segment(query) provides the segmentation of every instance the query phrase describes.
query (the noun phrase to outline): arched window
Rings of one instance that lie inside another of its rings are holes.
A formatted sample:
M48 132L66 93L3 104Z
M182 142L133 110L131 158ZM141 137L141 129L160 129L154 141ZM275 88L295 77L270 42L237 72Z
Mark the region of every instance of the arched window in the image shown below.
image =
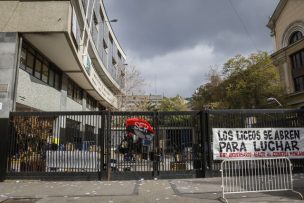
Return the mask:
M302 32L298 31L296 31L292 33L289 39L289 45L294 43L298 41L303 38L303 36Z

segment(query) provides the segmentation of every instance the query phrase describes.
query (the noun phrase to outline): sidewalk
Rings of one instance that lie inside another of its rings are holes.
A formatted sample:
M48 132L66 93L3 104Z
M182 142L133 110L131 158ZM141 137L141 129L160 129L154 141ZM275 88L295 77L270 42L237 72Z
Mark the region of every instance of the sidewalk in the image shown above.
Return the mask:
M23 181L10 180L0 183L0 202L11 203L49 203L53 202L60 203L74 202L79 203L103 202L108 203L133 203L148 202L181 203L193 202L220 203L218 199L221 195L221 178L204 178L206 179L158 180L119 181L64 181L60 182L42 181ZM302 202L297 195L291 192L273 192L271 193L260 193L229 195L227 196L230 203L253 202L257 203L276 202ZM304 193L304 174L294 174L295 184L295 190Z

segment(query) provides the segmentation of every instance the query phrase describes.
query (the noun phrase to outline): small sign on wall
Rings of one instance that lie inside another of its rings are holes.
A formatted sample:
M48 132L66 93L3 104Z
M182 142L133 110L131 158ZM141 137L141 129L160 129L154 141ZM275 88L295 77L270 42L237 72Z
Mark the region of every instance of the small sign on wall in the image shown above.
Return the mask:
M8 84L0 84L0 92L8 92Z

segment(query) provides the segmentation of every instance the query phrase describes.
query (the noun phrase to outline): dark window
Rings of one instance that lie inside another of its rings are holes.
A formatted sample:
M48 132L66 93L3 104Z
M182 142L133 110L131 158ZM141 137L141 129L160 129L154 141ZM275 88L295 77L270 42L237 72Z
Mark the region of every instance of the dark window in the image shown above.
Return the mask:
M50 69L49 72L49 77L48 84L53 87L54 86L54 82L55 76L54 71Z
M43 62L42 69L42 81L46 83L48 82L49 68L48 64L44 63Z
M298 31L294 31L296 32L292 33L292 35L291 35L289 40L289 44L292 44L298 41L303 38L303 36L302 32Z
M95 110L95 109L97 106L97 102L94 98L87 94L86 105L87 108L91 110Z
M117 54L120 59L122 58L122 56L120 52L118 51L117 50Z
M300 91L304 91L304 54L304 50L301 50L291 55L292 69L293 69L292 72L294 83L294 87L296 92Z
M20 61L20 68L24 69L25 71L26 67L26 56L27 52L25 48L22 48L21 52Z
M60 75L56 73L55 76L55 81L54 86L56 89L60 89L61 87L61 79Z
M103 47L106 52L108 49L108 47L104 39L103 40Z
M94 126L88 125L86 123L85 128L85 134L83 144L83 150L88 150L92 151L93 150L93 146L96 145L96 136L94 132Z
M295 69L299 69L304 68L304 50L302 50L300 51L295 53L291 55L292 65L293 68Z
M81 104L82 102L83 95L82 90L80 87L71 80L69 80L68 85L67 96L77 102Z
M109 39L111 43L112 45L113 43L113 39L110 33L109 34Z
M35 62L35 71L34 76L39 79L41 79L42 65L42 64L41 60L38 60L38 58Z
M30 45L23 41L20 59L20 68L23 69L35 77L42 81L59 90L60 90L61 86L61 72L58 67L57 67L53 64L50 63L42 54L30 47Z
M85 141L95 141L96 139L94 132L94 126L88 125L86 123L85 128Z
M75 121L70 119L66 119L66 126L65 137L60 139L61 140L60 142L64 144L66 144L66 150L78 149L81 150L82 148L82 139L80 131L80 122Z
M106 109L103 105L99 104L98 105L98 110L101 111L106 110Z
M300 77L298 77L294 79L295 86L295 90L296 92L301 91L303 91L304 89L304 77L302 76Z
M112 62L113 66L116 66L117 64L116 60L112 57Z
M95 26L99 25L98 24L98 22L95 12L93 14L93 21Z
M34 60L34 55L32 53L28 52L27 54L26 67L26 71L31 74L33 74Z

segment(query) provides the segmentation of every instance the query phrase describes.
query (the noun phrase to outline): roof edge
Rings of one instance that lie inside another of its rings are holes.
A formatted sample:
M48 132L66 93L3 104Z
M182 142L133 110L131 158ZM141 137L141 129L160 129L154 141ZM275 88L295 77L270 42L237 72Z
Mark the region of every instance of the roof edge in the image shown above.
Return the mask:
M275 10L271 16L270 17L269 21L266 26L271 29L273 29L273 28L275 24L283 9L288 1L289 0L280 0L280 1L277 6Z

